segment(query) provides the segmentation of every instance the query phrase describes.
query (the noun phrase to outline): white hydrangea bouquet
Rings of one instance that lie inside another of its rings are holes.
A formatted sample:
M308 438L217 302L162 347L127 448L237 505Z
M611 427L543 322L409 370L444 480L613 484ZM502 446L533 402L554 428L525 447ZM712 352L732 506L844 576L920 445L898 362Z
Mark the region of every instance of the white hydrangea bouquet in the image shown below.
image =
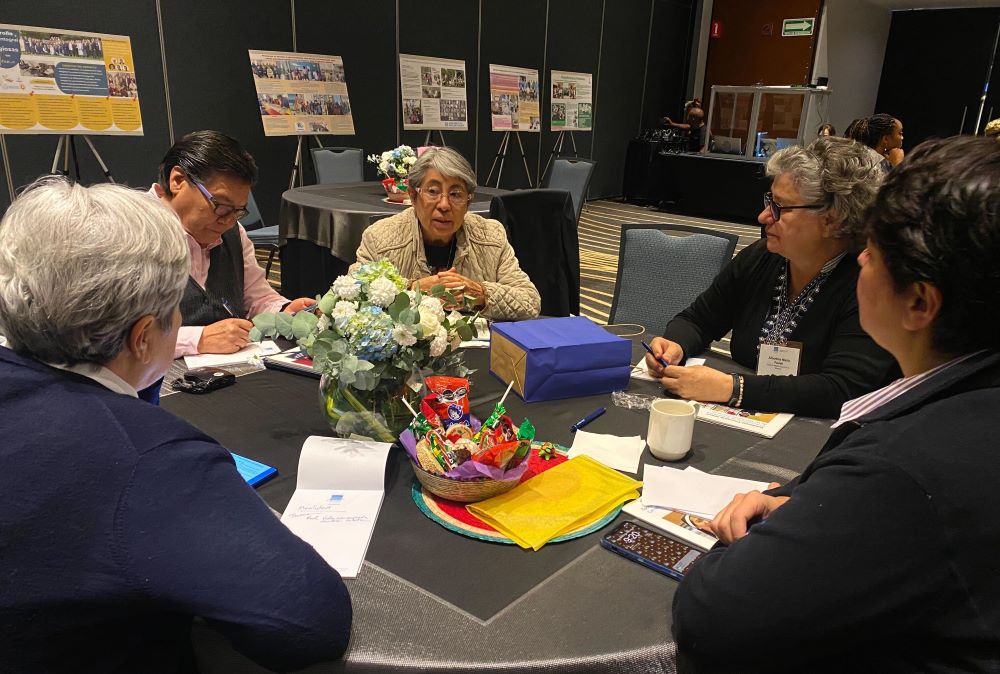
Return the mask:
M391 180L398 190L405 192L407 188L407 179L410 167L416 162L417 158L416 152L408 145L401 145L396 148L377 154L368 155L368 161L377 165L378 173L386 177L385 183Z
M405 396L416 409L424 377L430 373L465 377L469 371L458 348L461 341L473 339L475 315L444 311L444 302L451 306L463 304L442 286L436 286L427 294L405 288L405 282L390 262L383 260L362 265L348 275L338 277L325 295L317 298L322 317L303 310L296 314L266 313L255 316L250 340L279 335L294 340L313 361L313 368L321 373L320 400L323 412L334 431L345 437L354 434L392 443L412 417L401 400ZM466 307L472 300L464 299Z

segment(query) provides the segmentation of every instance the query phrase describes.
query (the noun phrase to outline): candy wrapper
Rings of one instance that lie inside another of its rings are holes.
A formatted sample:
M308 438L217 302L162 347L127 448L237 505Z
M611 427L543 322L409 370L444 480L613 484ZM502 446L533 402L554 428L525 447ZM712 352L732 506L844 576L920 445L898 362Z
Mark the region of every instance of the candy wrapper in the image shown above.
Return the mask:
M424 398L440 418L445 428L458 423L469 425L470 414L469 409L469 380L464 378L440 376L431 376L426 378L425 382L428 389L434 396L434 400L429 400L430 396Z

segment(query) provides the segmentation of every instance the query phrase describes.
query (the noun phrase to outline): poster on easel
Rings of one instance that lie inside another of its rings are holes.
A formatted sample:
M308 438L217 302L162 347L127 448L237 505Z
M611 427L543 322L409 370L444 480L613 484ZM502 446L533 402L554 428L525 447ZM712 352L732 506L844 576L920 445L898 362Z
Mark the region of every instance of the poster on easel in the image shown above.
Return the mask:
M491 130L498 131L540 132L539 77L538 70L501 65L489 64L490 82Z
M0 24L0 133L31 134L143 135L135 68L129 36L125 36L6 24Z
M401 54L399 60L404 130L468 130L468 117L466 87L467 83L465 61Z
M250 63L264 132L265 136L312 135L326 134L341 135L354 135L353 113L349 99L343 60L340 56L248 50Z
M551 70L551 131L593 131L592 74Z

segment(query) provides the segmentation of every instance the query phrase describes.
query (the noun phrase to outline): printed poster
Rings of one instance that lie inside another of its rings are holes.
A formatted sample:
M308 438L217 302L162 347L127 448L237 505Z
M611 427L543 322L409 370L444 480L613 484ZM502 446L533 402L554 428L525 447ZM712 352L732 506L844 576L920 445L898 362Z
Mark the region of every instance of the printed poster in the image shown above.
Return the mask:
M539 75L537 70L489 64L490 82L491 128L494 131L513 131L540 132Z
M464 61L404 54L400 54L400 82L402 97L404 130L468 130L468 117L466 87L467 81Z
M249 57L265 136L310 135L319 134L354 135L353 115L349 99L343 60L340 56L249 50Z
M135 69L129 36L124 36L5 24L0 24L0 133L47 134L143 135Z
M581 73L551 70L551 131L592 131L593 125L592 75L588 73Z

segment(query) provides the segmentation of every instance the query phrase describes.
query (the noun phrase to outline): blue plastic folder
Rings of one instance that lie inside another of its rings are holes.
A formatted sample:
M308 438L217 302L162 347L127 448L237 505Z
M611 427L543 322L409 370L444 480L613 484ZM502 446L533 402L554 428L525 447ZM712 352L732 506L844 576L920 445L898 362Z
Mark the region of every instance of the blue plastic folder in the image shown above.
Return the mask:
M238 471L250 487L253 487L261 483L277 473L277 469L275 468L231 452L235 462Z
M490 371L504 382L514 381L513 389L527 402L533 402L599 394L628 388L632 347L629 341L612 334L585 317L566 317L517 322L493 323L490 350Z

